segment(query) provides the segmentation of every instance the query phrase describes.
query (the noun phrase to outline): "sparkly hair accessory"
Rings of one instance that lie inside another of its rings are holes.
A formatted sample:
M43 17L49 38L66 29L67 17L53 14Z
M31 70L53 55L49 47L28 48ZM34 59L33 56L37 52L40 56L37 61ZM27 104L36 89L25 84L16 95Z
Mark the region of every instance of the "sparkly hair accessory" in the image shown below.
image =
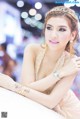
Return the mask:
M78 18L74 10L71 9L64 6L60 6L52 8L49 12L46 13L46 18L48 14L52 14L54 11L54 13L59 12L67 14L70 16L71 16L76 20L78 20Z

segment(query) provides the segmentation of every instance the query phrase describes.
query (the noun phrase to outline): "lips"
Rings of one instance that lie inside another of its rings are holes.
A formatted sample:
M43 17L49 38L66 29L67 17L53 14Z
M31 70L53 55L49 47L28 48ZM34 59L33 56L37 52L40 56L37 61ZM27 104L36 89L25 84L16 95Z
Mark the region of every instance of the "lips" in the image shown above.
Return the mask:
M53 40L49 40L50 43L54 44L58 44L60 42Z

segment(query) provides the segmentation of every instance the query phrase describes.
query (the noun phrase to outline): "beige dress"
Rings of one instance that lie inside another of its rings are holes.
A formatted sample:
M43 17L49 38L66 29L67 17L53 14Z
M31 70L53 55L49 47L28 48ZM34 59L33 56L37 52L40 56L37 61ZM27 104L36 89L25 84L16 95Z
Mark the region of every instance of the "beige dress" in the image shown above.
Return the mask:
M80 119L80 101L75 95L72 90L69 90L61 101L54 109L54 111L55 111L60 114L64 116L65 118L66 119ZM41 80L39 79L38 78L38 74L41 64L46 53L46 48L43 48L43 49L38 55L36 59L35 69L36 71L36 80ZM55 71L63 66L64 64L65 63L69 60L70 56L70 54L66 52L65 51L57 62L55 68L54 66L54 71ZM51 92L52 88L53 87L50 88L43 93L49 94Z

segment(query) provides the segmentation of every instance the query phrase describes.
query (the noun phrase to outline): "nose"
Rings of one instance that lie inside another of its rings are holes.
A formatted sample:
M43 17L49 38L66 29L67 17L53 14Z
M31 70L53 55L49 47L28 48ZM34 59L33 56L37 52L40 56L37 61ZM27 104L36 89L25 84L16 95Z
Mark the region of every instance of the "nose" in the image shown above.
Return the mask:
M58 35L57 31L53 30L51 33L51 37L53 38L57 38L58 36Z

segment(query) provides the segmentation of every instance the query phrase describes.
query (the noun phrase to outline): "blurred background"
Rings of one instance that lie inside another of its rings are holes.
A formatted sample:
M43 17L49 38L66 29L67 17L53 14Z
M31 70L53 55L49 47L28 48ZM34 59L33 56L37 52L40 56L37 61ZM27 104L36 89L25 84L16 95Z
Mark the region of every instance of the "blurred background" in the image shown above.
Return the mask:
M22 64L24 48L29 44L34 43L40 43L44 42L44 38L42 35L42 33L44 25L44 21L45 13L50 9L56 6L58 6L63 5L71 8L75 10L79 19L79 35L80 33L80 0L42 0L0 0L0 72L1 72L8 75L14 79L12 80L19 81L20 79L21 70ZM79 72L73 83L72 89L80 100L80 72ZM80 38L74 47L75 47L76 52L77 56L80 56Z

